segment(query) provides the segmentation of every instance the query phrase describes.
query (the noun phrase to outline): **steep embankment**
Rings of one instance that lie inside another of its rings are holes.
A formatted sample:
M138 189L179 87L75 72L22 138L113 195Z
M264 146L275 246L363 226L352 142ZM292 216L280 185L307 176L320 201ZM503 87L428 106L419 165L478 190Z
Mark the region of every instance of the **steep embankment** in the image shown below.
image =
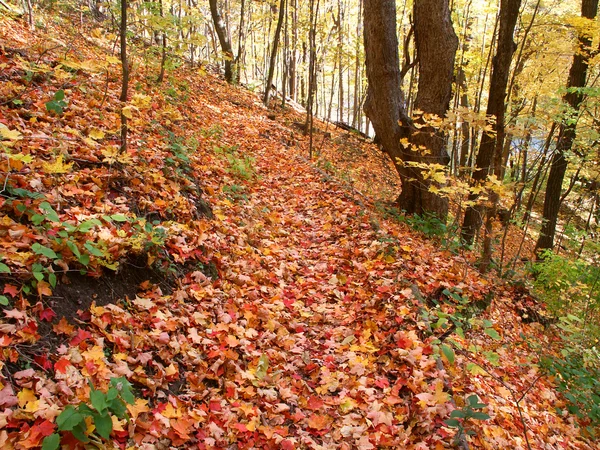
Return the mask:
M1 331L0 448L34 448L56 429L56 418L68 404L98 406L89 384L106 393L113 378L124 377L133 385L134 403L127 406L130 422L113 417L110 442L123 448L163 449L168 448L449 448L457 430L443 425L453 408L465 409L465 398L477 393L491 419L464 424L476 433L468 442L472 448L526 448L524 426L532 448L589 448L570 417L558 417L553 408L562 404L535 364L535 355L518 335L534 336L537 328L519 323L509 291L480 278L462 260L378 213L372 197L358 194L344 182L307 162L307 140L293 128L294 113L277 113L273 121L255 95L196 70L174 72L164 85L155 85L152 70L135 63L130 112L131 140L127 154L118 153L118 117L119 67L107 54L108 44L96 33L67 36L60 26L31 34L21 23L3 17L0 22L2 82L0 97L0 127L5 153L0 232L3 301ZM459 309L457 304L444 300L443 287L459 290L473 302L495 295L484 319L456 343L470 349L444 357L446 370L436 363L436 351L423 310L438 301L448 314ZM360 167L382 163L372 146L331 129L333 136L318 135L324 153L334 154L350 148L362 159L348 175L362 176L361 192L384 184ZM109 424L89 421L79 428L99 444ZM78 442L69 431L61 431L63 444ZM78 428L76 416L61 429Z

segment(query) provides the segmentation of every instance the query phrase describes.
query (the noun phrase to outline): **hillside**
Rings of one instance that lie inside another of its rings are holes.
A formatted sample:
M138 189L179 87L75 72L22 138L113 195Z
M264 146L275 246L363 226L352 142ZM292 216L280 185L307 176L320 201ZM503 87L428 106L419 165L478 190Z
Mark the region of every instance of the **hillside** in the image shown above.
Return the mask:
M119 112L120 70L108 37L57 16L32 33L22 20L0 17L0 132L3 148L0 240L3 301L0 328L0 449L38 448L45 437L57 432L58 415L71 404L72 416L60 418L62 444L74 448L82 437L97 448L423 449L453 448L457 428L444 424L454 410L488 414L488 420L469 419L463 426L474 434L457 442L463 448L593 449L598 446L584 436L574 416L556 413L566 402L555 390L555 380L542 374L538 365L540 348L551 346L539 323L523 323L520 311L535 301L520 289L481 277L469 264L468 256L455 256L439 242L428 240L384 211L399 186L390 166L372 143L318 122L315 141L322 158L308 160L308 140L294 124L304 118L291 110L265 109L256 93L228 85L208 70L179 68L158 85L139 48L132 72L129 150L119 153ZM476 315L461 337L447 324L461 312ZM454 351L435 338L452 336ZM126 408L130 420L117 418L119 408Z

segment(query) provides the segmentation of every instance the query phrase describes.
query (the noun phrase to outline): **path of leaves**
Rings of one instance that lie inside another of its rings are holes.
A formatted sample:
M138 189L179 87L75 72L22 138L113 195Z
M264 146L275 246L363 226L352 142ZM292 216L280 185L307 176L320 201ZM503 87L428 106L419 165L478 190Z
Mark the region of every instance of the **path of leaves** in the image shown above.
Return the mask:
M493 368L472 350L457 355L456 363L441 370L419 311L425 306L414 296L413 284L427 297L442 287L460 287L473 299L481 299L490 289L489 282L478 277L464 262L377 213L370 198L361 196L307 161L307 140L286 125L294 119L282 114L273 122L254 94L228 86L210 75L179 71L170 82L179 97L165 95L161 86L150 86L152 97L138 91L130 151L120 162L114 152L117 108L118 76L109 83L108 101L100 102L104 72L86 64L92 54L101 59L102 51L83 46L70 53L71 70L68 113L57 118L43 107L66 79L50 67L60 59L60 49L22 56L4 51L1 61L10 81L2 94L28 100L24 107L0 107L0 120L10 130L17 130L23 138L12 142L11 152L32 155L33 161L6 176L12 184L43 194L61 219L77 224L95 217L102 223L79 238L106 250L110 256L92 257L89 268L98 273L142 248L136 240L152 238L104 216L156 217L165 236L161 251L147 254L147 263L164 257L176 272L173 292L147 281L141 284L138 294L112 304L93 305L69 321L53 316L58 301L49 285L26 297L15 280L5 279L4 294L11 296L11 305L3 309L0 338L2 372L0 398L0 448L33 449L55 429L54 420L66 404L88 400L90 379L97 388L105 390L111 377L126 376L136 388L137 403L129 407L131 422L114 420L114 444L122 448L237 448L310 449L450 448L455 432L442 424L467 395L478 394L492 419L473 425L477 435L469 441L474 448L527 448L511 389L524 396L520 403L532 448L589 448L570 418L557 417L553 407L560 404L549 379L539 377L534 356L517 336L539 332L518 322L509 290L497 286L489 315L503 339L499 342L473 332L462 343L498 352L500 362ZM2 238L3 258L16 274L48 260L31 250L33 244L56 245L48 236L38 235L29 220L12 218L5 212ZM51 322L54 335L63 339L53 353L31 361L32 368L13 367L41 338L41 322ZM41 38L12 23L0 23L5 39L16 47ZM48 64L43 80L20 86L23 66L37 59ZM173 143L193 142L198 148L169 167L167 159L175 157ZM198 214L200 193L212 204L213 220ZM54 246L64 256L66 269L80 268L73 254ZM31 199L27 206L39 210L41 199ZM205 268L216 267L215 280ZM140 83L145 69L136 71Z

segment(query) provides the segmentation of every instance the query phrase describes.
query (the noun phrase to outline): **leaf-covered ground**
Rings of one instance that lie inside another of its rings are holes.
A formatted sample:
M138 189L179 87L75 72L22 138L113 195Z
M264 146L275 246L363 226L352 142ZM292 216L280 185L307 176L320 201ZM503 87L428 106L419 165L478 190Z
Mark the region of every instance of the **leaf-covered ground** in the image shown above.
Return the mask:
M491 419L466 423L475 434L467 439L471 448L592 449L597 445L583 438L573 417L557 415L556 408L565 405L553 388L553 380L541 375L532 345L546 342L539 324L524 325L516 311L531 299L517 290L480 277L464 260L382 214L379 201L392 198L397 185L390 166L371 145L336 129L317 133L316 147L327 160L308 162L308 141L293 124L304 119L293 112L269 112L254 93L228 85L202 70L176 70L162 86L155 83L156 72L138 53L133 73L130 114L131 137L128 153L119 154L119 67L102 32L83 29L78 36L51 22L44 31L30 32L21 21L0 18L0 131L3 146L0 239L3 300L0 327L0 448L33 449L56 430L56 418L67 404L90 403L90 384L106 392L111 378L125 376L133 385L136 402L128 407L130 421L114 419L110 446L123 448L426 449L451 448L457 430L442 423L473 394L477 395ZM454 336L456 354L440 356L424 312L439 300L445 287L461 293L474 304L492 302L477 320L484 325L465 331L465 338ZM354 153L335 171L323 162ZM63 444L73 446L78 441L63 431Z

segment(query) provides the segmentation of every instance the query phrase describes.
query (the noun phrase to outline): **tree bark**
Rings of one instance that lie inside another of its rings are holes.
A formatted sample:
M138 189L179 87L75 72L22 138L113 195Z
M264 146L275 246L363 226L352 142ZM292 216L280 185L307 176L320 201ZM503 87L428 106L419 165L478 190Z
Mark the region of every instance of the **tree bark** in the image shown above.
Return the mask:
M240 11L240 19L238 33L238 51L234 61L234 67L233 69L237 75L237 80L240 81L241 79L241 72L242 60L244 59L245 49L245 17L246 13L245 6L245 0L241 0Z
M234 75L232 70L233 52L226 26L218 7L217 0L209 0L211 14L217 35L218 36L222 51L225 56L224 60L225 70L225 78L228 83L235 83Z
M129 73L129 68L127 54L127 18L128 0L121 0L121 11L120 34L120 50L122 73L122 87L120 96L121 108L120 114L121 130L121 143L120 152L123 153L127 151L127 143L128 129L127 116L122 112L126 104L128 95Z
M550 172L548 178L543 208L542 227L536 245L536 254L540 255L544 250L551 250L554 246L554 237L558 218L563 180L569 163L564 155L572 148L576 135L576 118L583 100L583 93L576 88L585 88L592 41L591 35L581 32L578 37L579 51L575 53L569 74L567 86L568 89L562 100L569 106L569 116L560 125L557 146L552 158ZM597 16L598 0L582 0L581 14L582 18L593 19Z
M267 107L270 98L271 86L273 79L277 54L281 31L283 23L285 8L285 0L280 0L278 20L273 41L272 49L270 57L270 61L267 79L263 98L263 102Z
M157 78L157 83L162 83L164 79L166 58L166 51L167 41L165 27L164 23L161 22L162 31L161 36L161 43L162 47L161 52L161 59L160 70L159 74ZM159 0L159 13L161 18L164 18L163 0Z
M452 26L448 0L421 0L414 3L415 39L416 52L419 65L419 80L415 108L422 112L414 121L408 117L401 87L401 73L399 65L398 42L396 32L396 10L395 1L385 0L364 0L364 19L366 64L369 87L364 109L372 124L385 152L389 154L401 178L402 190L397 200L398 205L409 214L420 214L431 213L445 221L448 209L448 199L433 192L436 185L424 176L423 166L427 164L438 164L446 166L449 161L445 148L446 136L428 122L432 115L443 117L448 109L450 100L455 56L458 45L458 39Z
M504 131L505 99L512 57L516 49L516 45L513 39L513 35L520 8L521 0L501 0L500 4L498 46L492 64L492 71L490 85L489 97L486 114L495 118L492 127L492 131L484 131L482 137L476 161L476 168L472 176L471 184L476 185L484 183L493 168L498 177L501 172L501 159ZM468 207L465 213L461 234L464 242L468 245L472 244L475 236L482 223L485 212L485 207L479 203ZM469 197L469 202L476 202L480 195L472 193ZM499 154L500 158L494 158Z

